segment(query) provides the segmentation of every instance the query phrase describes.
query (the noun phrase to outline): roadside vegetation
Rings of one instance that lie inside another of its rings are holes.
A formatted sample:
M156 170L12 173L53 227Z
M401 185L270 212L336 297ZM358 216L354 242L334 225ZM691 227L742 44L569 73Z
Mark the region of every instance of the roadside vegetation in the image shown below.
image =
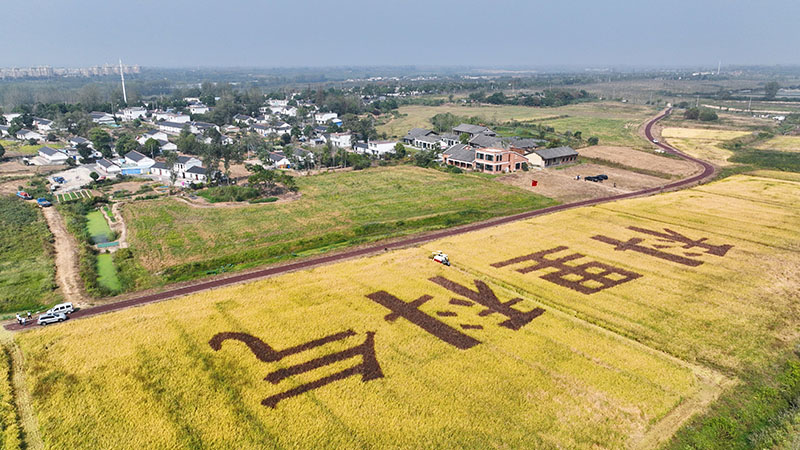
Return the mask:
M54 303L60 298L56 292L55 271L53 256L53 237L41 212L31 201L27 202L14 197L0 196L0 313L28 310L34 311L46 305Z
M24 448L21 437L21 430L19 417L14 397L14 390L12 382L12 359L9 353L9 349L4 344L0 349L0 438L3 450L14 450Z

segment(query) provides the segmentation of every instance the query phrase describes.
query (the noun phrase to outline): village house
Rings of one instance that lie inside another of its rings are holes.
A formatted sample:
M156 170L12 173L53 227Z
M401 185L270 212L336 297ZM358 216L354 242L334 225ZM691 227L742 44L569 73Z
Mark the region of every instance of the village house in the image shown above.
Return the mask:
M340 148L352 148L352 134L348 133L333 133L329 135L329 140L332 146Z
M380 157L386 154L394 153L395 147L397 142L393 141L386 140L382 141L369 141L367 144L367 152L373 155L373 156Z
M319 125L324 125L329 121L333 121L338 120L338 113L329 112L327 113L318 113L314 114L314 118L315 122ZM341 122L339 120L339 125Z
M170 111L165 112L161 111L153 113L153 120L157 122L160 121L164 121L178 123L187 123L191 121L191 117L189 115Z
M268 102L269 107L284 107L288 106L288 104L289 100L281 99L269 99Z
M93 144L88 139L78 136L73 136L68 139L68 143L74 147L76 147L82 144L86 144L88 147L93 148Z
M137 138L136 140L140 145L144 145L148 139L154 139L158 141L164 141L168 140L168 135L164 131L156 130L148 130Z
M201 166L193 166L184 172L182 172L181 177L192 182L201 182L203 183L207 181L206 169Z
M116 176L121 173L121 168L110 160L104 158L97 161L96 166L97 172L106 176L110 178Z
M33 120L33 124L39 131L43 132L47 132L52 130L52 126L53 122L47 119L34 117Z
M194 134L204 134L205 131L211 128L215 128L219 132L219 127L212 123L198 121L190 122L190 132Z
M242 122L247 124L251 124L255 122L255 120L253 117L243 114L235 114L232 119L236 122Z
M160 177L169 177L171 172L167 166L164 162L160 162L156 161L150 168L149 173Z
M488 173L507 173L516 171L522 169L528 162L525 156L515 151L501 148L484 148L475 150L475 157L473 170Z
M9 130L9 126L7 125L0 125L0 136L9 136L10 134L8 130Z
M297 117L297 107L281 106L270 106L270 110L273 115L282 115L290 117Z
M453 134L460 136L461 134L465 134L469 135L470 140L471 139L479 135L496 136L495 132L484 126L475 125L462 123L452 129Z
M158 139L157 140L158 144L159 142L160 149L160 153L163 153L162 154L166 151L177 151L179 147L175 144L166 140Z
M432 135L419 136L415 138L411 144L414 147L425 150L432 150L437 148L441 148L441 140L439 136L435 134L430 134Z
M124 162L121 167L121 173L124 175L136 175L149 173L150 169L155 162L153 159L143 154L136 151L129 151L124 157Z
M116 124L116 122L113 115L105 112L100 112L94 111L89 114L93 122L102 125L112 125Z
M179 172L184 172L191 167L198 166L202 166L202 162L198 159L194 157L181 155L182 156L178 156L177 161L173 169Z
M537 149L525 156L532 166L543 168L551 167L576 161L579 153L570 147L564 146L560 147L554 148Z
M37 158L34 158L33 163L42 163L39 165L61 165L66 163L69 158L66 153L49 147L44 146L39 149L38 152Z
M286 156L283 152L270 152L269 156L271 163L270 167L275 168L282 168L280 169L290 168L291 164L290 160Z
M147 114L147 109L143 107L130 107L119 110L117 114L121 117L121 120L127 122L132 121L136 119L145 119Z
M420 137L431 136L439 136L431 130L420 128L412 128L402 140L404 144L413 146L416 139Z
M179 135L184 128L190 125L186 123L164 122L159 122L157 125L159 130L169 135Z
M475 154L475 150L466 144L455 144L447 149L443 154L443 161L445 164L455 166L463 169L474 170Z
M15 137L20 140L30 140L32 139L36 141L43 140L44 136L37 132L27 129L23 128L16 133Z
M194 115L199 114L205 114L209 112L211 110L207 106L201 103L193 103L188 106L188 107L190 114Z

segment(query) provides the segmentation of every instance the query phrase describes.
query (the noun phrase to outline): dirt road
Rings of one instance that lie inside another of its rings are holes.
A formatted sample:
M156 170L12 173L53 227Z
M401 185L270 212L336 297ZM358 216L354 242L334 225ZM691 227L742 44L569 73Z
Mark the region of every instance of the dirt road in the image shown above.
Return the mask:
M139 296L116 302L81 309L71 314L70 319L84 318L104 313L186 295L198 292L255 280L263 278L354 258L371 255L389 250L407 247L459 234L483 229L556 212L631 198L645 196L692 186L708 180L715 175L715 169L711 164L685 154L659 141L657 146L672 154L699 165L702 169L699 173L690 177L661 186L601 198L584 200L526 212L426 234L413 236L388 243L382 243L333 253L276 266L233 275L229 277L200 282L179 287L171 287L163 291ZM653 141L652 125L667 116L671 110L666 110L649 121L645 127L644 132L648 140ZM4 327L9 330L18 330L22 327L16 323L7 323Z
M74 238L67 230L63 219L54 207L42 208L42 212L54 237L56 276L57 281L62 290L65 300L80 306L85 304L85 299L81 287L77 249L77 243Z

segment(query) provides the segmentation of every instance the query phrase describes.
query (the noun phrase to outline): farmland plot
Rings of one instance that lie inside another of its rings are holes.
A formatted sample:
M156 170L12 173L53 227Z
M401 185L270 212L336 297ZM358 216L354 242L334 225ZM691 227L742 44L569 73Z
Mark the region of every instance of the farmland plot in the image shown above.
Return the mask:
M148 447L271 448L370 447L651 448L671 436L686 418L705 407L742 370L767 363L798 329L796 281L800 268L800 182L759 177L737 176L686 191L568 211L461 235L415 247L234 286L19 335L17 340L29 363L27 375L44 440L49 447ZM436 265L426 257L440 248L450 254L453 267Z

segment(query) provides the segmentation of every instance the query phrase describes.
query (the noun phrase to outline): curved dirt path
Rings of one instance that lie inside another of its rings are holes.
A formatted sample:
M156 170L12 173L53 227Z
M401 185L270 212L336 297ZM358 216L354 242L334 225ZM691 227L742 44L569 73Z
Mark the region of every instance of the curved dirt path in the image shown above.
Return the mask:
M77 246L75 239L68 231L62 217L54 207L42 208L43 214L54 237L56 279L62 291L65 301L71 302L77 305L83 305L85 298L81 288L82 284L80 279Z
M176 287L168 288L164 291L142 295L115 302L78 310L70 315L71 319L90 317L95 315L186 295L206 290L255 280L267 277L353 258L371 255L393 249L398 249L455 235L487 228L557 212L585 206L590 206L620 200L651 195L694 185L710 179L715 173L715 168L711 164L688 155L660 141L657 146L670 153L697 164L702 168L700 172L690 177L661 186L600 198L584 200L526 212L430 233L408 237L390 242L384 242L281 265L256 270L227 277ZM654 137L652 129L654 124L668 115L672 109L667 109L645 124L644 134L651 143ZM14 330L22 329L19 324L12 322L5 325L5 329Z

